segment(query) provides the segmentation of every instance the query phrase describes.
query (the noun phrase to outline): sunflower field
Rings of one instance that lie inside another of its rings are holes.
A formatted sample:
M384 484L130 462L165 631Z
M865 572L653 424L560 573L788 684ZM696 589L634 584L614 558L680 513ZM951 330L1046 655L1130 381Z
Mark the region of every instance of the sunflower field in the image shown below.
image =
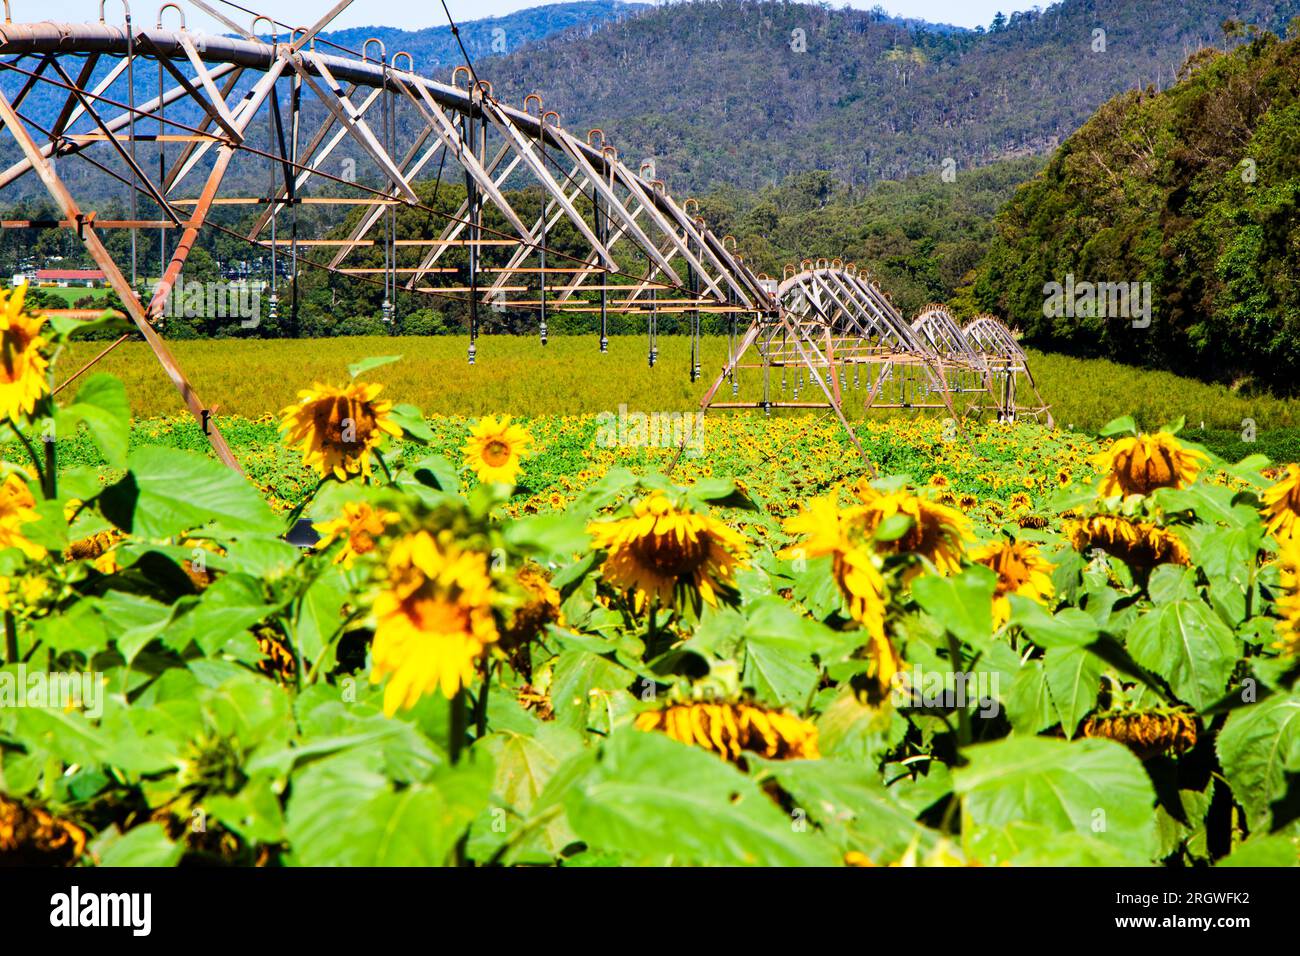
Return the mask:
M20 292L0 302L0 418L6 431L0 491L0 861L68 865L739 865L778 866L1295 865L1300 764L1300 467L1256 456L1228 463L1180 436L1179 423L1150 434L1119 418L1098 438L1026 424L872 421L859 430L866 460L825 420L735 417L657 445L602 416L437 418L386 398L369 359L305 389L273 420L231 421L227 429L246 476L213 460L196 425L131 418L125 387L106 373L81 379L73 397L50 396L51 370L72 329L25 313Z

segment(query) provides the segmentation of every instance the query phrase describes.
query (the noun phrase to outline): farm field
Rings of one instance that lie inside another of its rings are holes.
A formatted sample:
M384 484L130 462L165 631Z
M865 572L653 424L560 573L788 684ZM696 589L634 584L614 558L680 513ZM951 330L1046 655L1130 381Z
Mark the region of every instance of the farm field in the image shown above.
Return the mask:
M315 381L334 381L358 356L399 354L404 360L375 370L374 380L385 384L387 399L417 404L431 414L472 416L497 413L532 416L617 411L619 403L640 411L693 411L726 357L726 337L704 338L701 348L705 382L689 382L689 339L681 336L660 336L657 367L649 368L644 337L611 337L608 355L601 356L591 336L553 337L545 348L532 336L481 336L476 366L467 366L465 337L430 336L291 340L179 340L168 343L205 403L219 406L218 414L252 418L275 413L293 400L297 390ZM1300 401L1250 397L1166 373L1143 371L1110 362L1031 353L1031 368L1059 424L1093 432L1119 415L1133 415L1141 427L1154 428L1183 416L1189 424L1240 433L1247 418L1261 431L1300 427ZM136 417L157 417L185 411L177 393L144 343L125 343L96 367L125 381ZM60 364L69 373L103 349L102 342L74 342ZM861 404L850 397L845 406L861 415Z
M379 864L1116 865L1295 864L1296 848L1274 806L1291 784L1272 756L1288 747L1294 691L1300 476L1260 454L1225 460L1181 437L1117 419L1100 436L1036 425L899 416L860 423L863 463L834 419L810 415L637 418L635 413L529 414L513 420L416 408L415 362L355 361L349 374L293 343L302 360L244 372L264 393L308 391L290 410L222 420L246 479L212 460L199 427L186 416L131 417L127 388L103 371L77 382L54 417L56 480L31 443L46 427L33 417L25 440L8 442L0 564L6 625L5 672L91 673L99 682L65 707L0 708L0 851L30 862L121 864ZM539 406L591 387L561 349L549 373L496 378L496 388ZM614 380L653 408L666 394L636 390L630 359L616 352L627 374ZM302 519L321 537L304 550L281 537ZM1264 694L1260 706L1234 704L1242 685ZM440 409L470 399L447 386Z

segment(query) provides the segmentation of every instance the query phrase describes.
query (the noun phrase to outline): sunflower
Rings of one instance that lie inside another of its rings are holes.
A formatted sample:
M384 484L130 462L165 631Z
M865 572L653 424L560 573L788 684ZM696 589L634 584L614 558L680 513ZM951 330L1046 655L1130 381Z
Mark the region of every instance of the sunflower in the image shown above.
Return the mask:
M30 574L20 577L0 576L0 610L19 612L36 612L51 595L49 583L44 576Z
M1284 594L1276 601L1276 608L1282 618L1276 623L1280 639L1273 645L1287 655L1300 655L1300 536L1287 539L1278 558L1281 571L1281 584Z
M484 416L471 428L470 436L463 449L466 462L482 482L496 482L513 484L521 467L520 459L533 439L522 426L510 424L511 416L504 416L499 420L494 416Z
M368 502L345 502L343 516L312 526L322 537L318 547L322 551L341 537L345 543L333 560L351 569L356 558L375 550L375 539L384 534L388 526L399 521L398 515L385 509L372 507Z
M531 660L526 646L540 635L550 623L563 626L564 620L560 607L561 595L551 584L542 568L534 562L526 562L515 575L515 581L525 596L525 601L513 611L508 625L501 631L500 646L507 654L513 667L527 678L531 680Z
M0 865L53 865L72 866L79 860L85 851L87 839L85 831L70 821L56 817L39 806L28 807L5 795L0 793Z
M1171 531L1154 524L1111 515L1094 515L1084 519L1067 521L1062 530L1076 550L1082 552L1095 547L1121 560L1137 573L1146 573L1159 564L1191 565L1190 556L1182 540Z
M745 703L687 703L670 705L662 709L643 712L635 720L636 729L647 731L659 731L682 743L700 747L718 754L729 761L739 762L743 751L753 752L769 759L820 759L815 724L785 712L769 710Z
M282 410L279 430L283 431L290 446L301 446L304 465L314 468L322 478L332 474L339 480L346 480L350 474L371 475L370 454L387 435L400 438L401 430L388 416L393 402L376 400L383 385L353 382L341 388L317 384L311 389L300 391L298 402Z
M800 543L782 550L778 556L784 559L830 556L832 560L832 575L848 606L849 615L867 630L869 637L867 648L869 658L874 662L875 678L882 689L887 688L901 665L900 658L885 634L886 601L884 580L868 549L854 540L854 536L862 536L864 528L862 505L840 510L833 494L811 500L799 515L784 520L783 527L788 533L806 535Z
M282 683L287 683L294 680L297 669L297 660L286 638L274 628L266 625L259 625L253 630L257 645L264 658L257 663L258 671Z
M27 286L23 284L12 291L0 290L0 419L7 418L16 421L32 413L38 400L48 391L47 371L48 362L42 350L47 341L39 334L46 318L27 315L23 309Z
M657 490L635 503L632 517L591 523L587 527L597 549L607 553L601 572L605 582L634 595L634 606L639 613L652 598L662 607L673 606L684 595L698 611L701 598L711 606L717 606L719 595L730 601L734 593L734 571L747 565L748 543L743 535L712 517L676 506L662 490Z
M45 548L28 540L21 532L21 527L40 518L35 509L36 502L28 485L18 474L10 473L0 487L0 550L17 547L29 558L35 560L46 556Z
M449 699L474 678L476 664L488 646L499 638L492 614L493 589L484 555L460 550L447 535L436 539L424 530L397 540L387 560L388 584L374 602L375 629L371 683L378 683L391 674L384 696L384 711L389 715L414 705L421 696L439 690Z
M1009 507L1014 511L1024 511L1033 507L1033 499L1027 494L1023 492L1016 492L1009 498Z
M1151 711L1089 717L1082 727L1084 737L1102 737L1114 740L1127 746L1141 759L1146 760L1164 753L1179 755L1194 747L1198 738L1195 719L1188 713L1181 711Z
M910 527L903 535L890 541L875 542L876 550L886 554L916 554L925 557L944 575L959 570L965 540L971 538L969 518L957 511L905 491L882 493L863 482L855 489L863 502L859 519L868 535L873 536L884 521L896 515L902 515L910 519Z
M1050 574L1054 566L1042 558L1037 547L1031 543L999 541L977 549L970 554L971 560L993 570L998 575L993 600L993 622L995 628L1000 627L1009 620L1010 608L1009 595L1016 594L1044 604L1054 592Z
M1263 493L1264 517L1269 530L1280 543L1286 539L1300 536L1300 465L1288 464L1284 477Z
M1147 434L1122 438L1094 460L1105 473L1100 488L1102 495L1148 495L1161 487L1181 488L1193 482L1208 458L1201 452L1184 448L1170 432L1162 431L1153 435Z

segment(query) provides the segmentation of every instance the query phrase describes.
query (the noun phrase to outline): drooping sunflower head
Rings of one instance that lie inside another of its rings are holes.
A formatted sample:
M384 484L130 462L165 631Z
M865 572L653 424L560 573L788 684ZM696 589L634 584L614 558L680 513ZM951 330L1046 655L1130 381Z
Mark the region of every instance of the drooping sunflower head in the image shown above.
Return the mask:
M1122 495L1148 495L1160 488L1182 488L1192 483L1208 459L1203 453L1184 447L1172 433L1162 431L1158 433L1124 437L1116 441L1109 450L1097 457L1096 462L1104 473L1100 487L1103 496Z
M369 502L357 501L344 503L344 513L339 517L325 522L314 524L313 528L322 536L317 548L323 550L341 538L344 544L332 560L351 569L357 557L374 551L377 540L400 518L397 514L386 509L372 506Z
M1300 535L1286 540L1279 555L1279 560L1282 594L1275 604L1280 618L1277 622L1278 640L1274 646L1284 654L1291 656L1300 655Z
M29 315L24 310L24 301L27 287L24 283L11 291L0 289L0 419L10 418L17 421L33 413L37 401L48 392L48 361L43 351L47 341L40 334L46 318Z
M285 432L288 445L301 447L304 465L315 469L322 478L331 475L342 481L352 474L371 475L370 456L386 436L400 437L401 429L388 417L393 403L376 398L384 386L374 383L353 382L341 388L317 384L313 388L299 392L299 401L281 411L280 431Z
M1263 494L1263 514L1269 531L1280 543L1292 538L1300 537L1300 464L1288 464L1283 476Z
M469 438L463 449L466 462L482 482L496 482L513 484L521 467L521 458L532 441L531 434L521 426L511 423L511 416L504 416L499 420L494 416L484 416L471 429Z
M970 553L971 560L993 570L997 575L993 601L993 622L995 627L1000 627L1008 621L1010 612L1009 595L1016 594L1044 604L1050 599L1054 591L1051 575L1054 566L1043 558L1035 545L1027 542L999 541L976 549Z
M398 539L387 558L387 583L374 602L375 629L371 683L378 683L390 676L384 695L384 710L389 715L414 705L422 695L440 691L449 699L473 679L477 663L499 637L492 613L494 591L484 554L461 550L447 533L436 538L425 530Z
M909 528L891 540L877 540L874 545L881 554L913 554L922 556L931 562L940 573L947 574L959 570L966 540L971 540L970 519L960 512L904 490L884 494L866 484L859 484L857 491L863 503L855 512L855 520L860 521L867 534L874 537L888 519L899 515L909 520Z
M1117 515L1098 514L1079 519L1064 522L1063 532L1076 550L1082 553L1095 548L1121 560L1138 575L1145 575L1158 565L1167 563L1187 566L1191 564L1190 554L1182 540L1172 531L1147 521L1138 521Z
M661 607L679 606L687 602L698 611L702 601L714 607L722 600L729 602L735 599L734 576L736 569L747 565L748 543L744 536L713 517L679 506L661 489L636 502L630 517L590 523L587 528L597 549L607 553L601 572L605 582L630 594L637 612L645 608L653 598Z
M635 720L636 729L647 731L658 731L682 743L711 751L731 762L741 762L743 752L752 752L769 759L819 759L818 732L814 724L787 712L770 710L747 703L684 703L670 705L662 709L643 712Z
M1196 746L1198 736L1195 718L1189 713L1179 710L1153 710L1153 711L1090 716L1083 725L1082 730L1084 737L1102 737L1114 740L1127 746L1143 761L1163 754L1180 755Z
M561 595L551 584L544 570L534 562L524 563L515 575L515 584L523 599L508 616L508 622L501 631L500 644L516 670L531 678L531 661L526 645L540 636L547 626L552 624L563 625L564 619L561 609Z
M37 560L45 556L46 551L44 547L29 540L22 531L23 526L39 518L34 497L27 483L17 474L11 472L0 486L0 549L17 548L30 559Z

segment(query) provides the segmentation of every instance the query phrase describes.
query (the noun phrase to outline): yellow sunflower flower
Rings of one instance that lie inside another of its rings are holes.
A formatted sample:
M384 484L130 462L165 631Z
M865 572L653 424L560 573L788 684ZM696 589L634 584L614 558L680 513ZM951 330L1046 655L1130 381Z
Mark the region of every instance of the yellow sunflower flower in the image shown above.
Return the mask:
M477 662L499 637L492 615L493 589L484 555L460 550L449 538L438 539L421 530L396 542L387 560L388 582L374 603L375 630L371 682L377 684L391 674L384 696L384 711L390 716L400 708L411 708L421 696L440 690L448 699L473 680Z
M377 399L383 385L353 382L341 388L317 384L311 389L300 391L298 402L282 410L279 430L285 432L287 444L301 447L304 465L315 469L322 478L331 475L342 481L352 474L371 475L370 454L386 436L400 437L401 429L388 417L393 402Z
M1290 538L1300 537L1300 465L1289 464L1283 477L1263 494L1264 516L1269 531L1280 542Z
M345 543L333 560L335 564L342 564L348 568L352 567L357 557L372 552L376 545L376 539L384 534L388 527L399 520L398 515L385 509L372 507L367 501L344 503L344 514L335 519L313 525L314 529L322 536L317 548L323 550L341 537Z
M832 494L811 501L798 515L784 520L783 526L787 532L806 536L802 541L781 551L778 556L786 560L827 556L832 557L832 575L847 603L849 614L867 630L869 637L867 652L875 667L874 676L881 688L888 688L902 661L885 634L886 603L884 579L866 547L855 542L854 538L863 536L864 527L862 506L839 509Z
M21 532L22 526L38 519L39 515L35 509L36 502L28 485L19 475L11 473L0 487L0 550L17 547L29 558L35 560L45 556L46 548L28 540Z
M955 510L905 491L882 493L865 483L859 483L856 490L863 503L859 518L867 534L874 535L884 520L900 514L910 519L910 529L894 540L874 543L877 550L887 554L917 554L925 557L943 574L959 571L965 540L972 539L969 517Z
M736 568L747 566L748 542L743 535L710 516L676 506L662 490L657 490L635 503L632 517L590 523L587 527L596 548L607 553L601 572L606 582L631 594L638 613L653 599L662 607L674 606L685 596L698 611L701 600L716 607L720 597L730 599Z
M783 711L774 711L743 703L690 703L670 705L662 709L643 712L635 720L635 728L645 731L659 731L682 743L711 751L732 762L738 762L746 750L770 759L820 759L817 727L810 722Z
M1208 458L1201 452L1184 448L1172 433L1162 431L1157 433L1126 437L1116 441L1109 450L1094 459L1104 473L1100 488L1102 495L1147 495L1162 487L1182 488L1193 482Z
M1293 656L1300 654L1300 536L1288 538L1284 544L1278 559L1281 570L1281 584L1284 594L1276 601L1276 608L1280 616L1277 626L1279 639L1274 646L1286 654Z
M42 351L47 341L39 334L46 318L27 315L23 310L26 288L25 284L11 291L0 290L0 419L10 418L16 421L32 413L38 400L48 392L47 368L49 363Z
M521 467L521 459L533 437L521 426L511 424L511 417L507 415L498 420L495 416L484 416L471 428L470 436L463 449L466 462L482 482L514 483Z
M1054 566L1042 558L1037 547L1027 542L999 541L971 551L970 557L973 562L992 569L998 576L993 599L993 622L995 628L1000 627L1009 620L1010 608L1009 595L1016 594L1045 604L1055 591L1050 576Z

